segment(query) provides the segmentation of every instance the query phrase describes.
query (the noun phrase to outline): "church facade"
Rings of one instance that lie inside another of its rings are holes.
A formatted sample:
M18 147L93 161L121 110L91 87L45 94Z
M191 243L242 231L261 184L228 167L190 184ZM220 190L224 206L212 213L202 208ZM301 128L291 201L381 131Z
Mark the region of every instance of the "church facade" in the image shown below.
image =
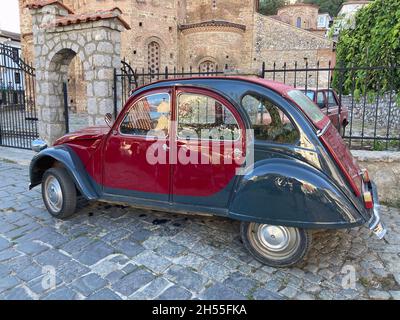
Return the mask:
M131 27L122 33L121 48L121 55L132 67L150 73L162 72L167 66L171 71L175 68L195 71L236 70L244 72L260 70L263 61L269 69L275 64L277 68L282 68L285 63L292 68L296 61L301 68L307 62L311 68L319 61L321 67L327 67L330 61L334 65L335 55L333 42L318 34L304 28L300 28L279 16L266 16L259 13L259 0L60 0L68 9L72 18L82 14L111 9L118 7L123 13L122 17ZM68 85L69 103L73 111L85 111L86 100L84 78L82 64L77 57L70 65ZM31 16L26 6L39 0L20 0L22 54L25 60L34 61L33 40ZM294 15L301 15L303 22L306 16L312 21L315 17L307 12L317 12L316 7L306 5L296 6L290 5L284 12L283 18L290 15L291 9ZM52 0L40 0L41 3L52 3Z
M167 67L188 68L210 70L217 68L243 69L258 68L264 60L267 65L297 62L301 65L306 59L311 64L320 59L321 65L334 60L333 43L324 37L286 22L259 14L257 0L97 0L63 0L62 2L76 14L108 9L118 6L122 10L124 19L132 28L122 34L122 54L133 68L145 68L153 71ZM31 0L20 0L21 12L21 27L23 54L27 60L32 60L32 27L29 14L24 6ZM305 6L299 8L306 12L310 9Z

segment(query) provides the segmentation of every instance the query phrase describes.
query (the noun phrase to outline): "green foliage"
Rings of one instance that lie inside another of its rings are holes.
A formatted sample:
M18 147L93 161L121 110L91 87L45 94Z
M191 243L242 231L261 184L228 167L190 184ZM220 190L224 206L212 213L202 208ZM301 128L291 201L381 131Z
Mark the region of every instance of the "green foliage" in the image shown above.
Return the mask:
M331 16L336 16L345 0L304 0L304 3L311 3L320 6L320 10L318 10L322 13L328 12Z
M377 66L400 66L400 0L375 0L374 2L360 10L355 17L355 28L346 29L341 32L337 48L337 56L338 66L350 68L354 66L360 67ZM384 92L392 89L398 91L400 88L400 68L393 69L387 68L383 70L365 70L349 71L345 73L335 72L334 77L333 86L337 88L342 83L345 92L349 93L354 89L358 91L362 94L366 92Z
M284 0L260 0L259 5L259 11L261 14L268 15L276 15L279 8L284 6L286 1Z

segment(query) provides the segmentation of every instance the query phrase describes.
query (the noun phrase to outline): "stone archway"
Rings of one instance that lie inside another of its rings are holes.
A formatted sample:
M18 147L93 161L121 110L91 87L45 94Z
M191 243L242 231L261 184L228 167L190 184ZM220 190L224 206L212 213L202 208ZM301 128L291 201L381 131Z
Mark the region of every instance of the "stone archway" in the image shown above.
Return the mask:
M129 29L127 23L120 17L121 11L117 8L110 11L104 11L82 15L76 15L62 3L55 1L39 1L28 5L32 15L37 89L37 104L39 116L39 135L50 144L65 133L65 125L63 91L63 84L68 78L68 71L71 61L77 56L82 63L85 81L87 86L86 90L88 121L89 125L103 124L104 113L113 112L114 100L113 90L114 80L114 69L121 68L121 33L125 28Z

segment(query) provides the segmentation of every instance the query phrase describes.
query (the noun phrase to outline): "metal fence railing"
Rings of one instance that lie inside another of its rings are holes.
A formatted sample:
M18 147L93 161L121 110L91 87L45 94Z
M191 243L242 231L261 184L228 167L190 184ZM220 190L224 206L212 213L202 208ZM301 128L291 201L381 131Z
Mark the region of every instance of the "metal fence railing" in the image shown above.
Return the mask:
M312 66L307 62L302 66L296 63L290 65L286 63L278 67L275 62L269 69L264 62L262 69L262 76L267 79L281 82L302 90L319 105L322 110L328 115L338 128L351 148L356 149L385 150L400 150L400 87L399 82L400 66L354 66L350 67L332 66L330 62L322 67L319 62Z

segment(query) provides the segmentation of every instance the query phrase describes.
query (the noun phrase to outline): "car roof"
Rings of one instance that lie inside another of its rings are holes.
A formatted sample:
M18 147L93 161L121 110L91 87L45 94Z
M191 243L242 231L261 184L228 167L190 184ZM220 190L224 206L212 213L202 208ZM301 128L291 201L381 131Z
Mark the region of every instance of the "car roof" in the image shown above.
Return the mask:
M205 77L190 77L161 80L147 84L136 89L131 92L131 95L140 90L141 91L148 87L158 88L156 87L169 83L176 83L182 81L190 81L195 84L197 84L196 81L197 79L199 85L203 84L208 80L233 80L242 81L246 82L260 85L272 90L284 96L285 96L288 91L295 90L295 88L280 82L265 79L254 76L209 76Z

